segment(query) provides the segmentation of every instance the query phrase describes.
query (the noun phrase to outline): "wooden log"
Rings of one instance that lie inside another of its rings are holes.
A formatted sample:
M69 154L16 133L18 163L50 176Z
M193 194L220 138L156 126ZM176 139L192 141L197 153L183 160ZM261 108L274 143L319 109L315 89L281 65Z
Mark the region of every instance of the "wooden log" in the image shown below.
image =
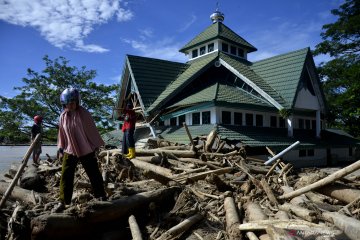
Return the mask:
M208 134L205 144L205 151L208 152L212 152L212 147L217 136L217 133L215 129L213 130Z
M204 153L201 155L212 157L226 157L233 156L239 153L237 152L239 151L235 150L233 151L228 153L222 154L224 153Z
M220 169L214 170L212 170L201 173L193 174L195 175L186 176L180 175L182 176L176 176L171 179L174 179L176 181L184 183L187 182L192 182L204 179L209 175L212 174L218 175L231 172L233 169L232 167L229 167Z
M29 190L33 190L37 192L41 192L45 190L45 183L40 176L37 171L37 167L33 166L34 165L29 165L24 172L20 178L20 187Z
M338 228L342 230L346 235L348 237L352 240L358 240L360 235L360 221L354 218L346 216L342 214L335 212L323 212L322 215L324 219L332 223Z
M186 219L177 225L173 227L160 236L157 240L166 240L175 239L179 237L190 228L190 227L198 222L203 219L203 216L200 214L198 213Z
M195 151L195 147L193 139L189 130L186 123L184 121L183 125L189 138L191 145L191 150L194 151Z
M143 239L142 236L140 229L137 223L136 218L132 215L131 215L128 220L130 229L131 230L132 238L134 240L141 240Z
M153 155L155 154L168 153L173 154L178 157L192 158L196 157L196 152L187 150L175 150L157 149L136 149L136 154L139 156Z
M259 240L259 239L254 232L246 232L246 236L250 239L248 240Z
M207 166L212 169L220 169L221 167L214 164L219 164L216 162L204 161L194 158L179 158L178 160L182 162L192 163L204 166Z
M272 190L264 178L261 179L261 184L263 188L271 203L275 205L278 205L278 202Z
M75 216L64 214L44 214L32 219L31 221L32 239L61 239L81 237L93 233L97 231L99 226L104 223L113 221L123 217L127 217L129 213L142 206L146 206L151 202L161 202L168 201L168 199L173 197L174 193L179 192L181 188L171 187L170 188L160 189L153 191L145 192L133 195L128 197L106 202L97 202L89 203L82 211L87 213L82 216Z
M250 222L241 224L238 226L240 231L258 231L265 230L268 226L272 226L277 228L286 229L300 230L305 229L312 229L316 231L325 232L330 233L328 232L332 232L338 234L339 234L339 231L335 229L327 227L326 226L317 224L302 220L295 219L285 220L281 220L272 219L268 220L258 220L255 222Z
M7 199L10 195L22 173L27 164L29 158L33 150L33 149L40 139L41 134L37 134L35 138L27 151L22 161L22 164L19 169L11 183L8 188L5 192L0 202L0 209L4 206Z
M288 213L286 211L278 210L280 211L276 212L275 217L276 218L280 220L284 220L286 221L290 219Z
M166 168L162 167L149 163L138 160L134 158L135 159L131 159L131 161L134 165L136 167L141 169L146 170L157 173L157 174L162 175L166 177L171 177L172 175L172 174L171 170Z
M353 172L359 169L360 169L360 160L358 160L358 161L334 173L328 176L321 180L309 185L302 188L298 189L293 192L287 194L283 194L283 195L278 198L280 199L285 199L292 198L312 190L317 189L324 186L329 184Z
M306 205L307 201L308 203L309 201L303 193L302 195L300 195L291 199L290 203L295 205L302 206ZM284 192L285 193L289 193L294 191L292 187L286 186L282 186L281 188Z
M267 172L265 177L267 177L271 175L273 171L274 171L281 161L281 159L278 159L271 167L269 171Z
M297 216L310 222L314 222L318 219L317 218L316 212L313 211L300 206L288 203L284 203L284 204L278 206L279 210L281 210L285 211L289 213L293 213Z
M268 219L268 217L262 210L259 204L254 202L247 202L244 206L246 215L248 220L248 222L256 222L260 220L264 220ZM261 233L259 237L259 239L267 238L269 237L267 234Z
M9 199L19 201L28 205L34 205L42 199L46 199L46 195L42 193L38 193L33 191L24 189L16 186L14 186L12 191L10 195L8 197ZM4 194L7 190L8 189L10 184L5 182L0 182L0 194Z
M360 190L348 186L340 183L334 183L318 189L316 191L327 196L331 197L348 204L349 203L360 197Z
M239 229L238 228L240 221L234 199L231 197L226 197L224 200L224 207L226 215L226 230L230 239L233 240L242 238L242 236Z
M251 202L247 202L244 206L248 221L249 222L257 221L260 220L264 220L268 219L268 217L262 210L259 204L257 203Z

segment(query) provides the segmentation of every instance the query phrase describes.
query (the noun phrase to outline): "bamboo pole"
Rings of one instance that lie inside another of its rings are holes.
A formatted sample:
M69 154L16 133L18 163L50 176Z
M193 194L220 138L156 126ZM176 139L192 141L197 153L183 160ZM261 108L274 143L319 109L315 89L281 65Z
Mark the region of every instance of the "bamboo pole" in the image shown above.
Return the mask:
M321 180L309 185L299 189L287 194L283 194L283 195L278 198L280 199L286 199L295 197L312 190L322 187L339 179L359 169L360 169L360 160L358 160L358 161L334 173L328 176Z
M7 199L11 194L12 191L21 175L27 164L29 158L33 150L33 149L40 139L41 134L37 134L35 138L31 144L24 157L22 161L22 164L16 174L11 183L9 187L3 196L0 203L0 209L3 207Z

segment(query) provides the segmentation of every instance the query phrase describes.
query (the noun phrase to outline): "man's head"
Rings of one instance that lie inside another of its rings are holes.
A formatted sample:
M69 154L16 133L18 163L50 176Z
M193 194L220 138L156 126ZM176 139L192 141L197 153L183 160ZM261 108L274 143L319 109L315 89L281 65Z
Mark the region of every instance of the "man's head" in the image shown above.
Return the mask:
M34 123L39 124L41 124L43 119L40 115L36 115L35 117L34 115Z

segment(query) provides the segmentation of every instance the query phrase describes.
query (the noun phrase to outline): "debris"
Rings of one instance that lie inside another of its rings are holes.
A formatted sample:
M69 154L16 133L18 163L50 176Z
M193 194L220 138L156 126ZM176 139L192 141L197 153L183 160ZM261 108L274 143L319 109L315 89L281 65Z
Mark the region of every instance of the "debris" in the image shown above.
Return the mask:
M29 166L21 177L23 183L13 188L0 212L0 228L6 234L0 233L0 239L30 239L149 239L153 240L182 239L279 239L289 239L290 234L299 234L290 239L301 239L306 236L312 237L325 236L329 239L357 239L360 219L360 193L358 189L360 177L344 177L360 168L359 161L330 175L317 169L294 169L291 163L282 161L280 156L267 149L274 160L267 166L265 160L257 156L247 156L246 147L221 138L213 131L206 135L192 138L190 131L188 134L191 144L183 145L152 137L142 148L136 149L137 157L130 160L122 156L120 149L101 149L98 155L98 159L108 197L106 201L94 198L91 191L90 184L82 167L78 167L72 202L56 213L52 212L59 202L60 162L50 156L37 167ZM0 181L0 195L5 196L10 183ZM44 179L44 191L34 188L38 179ZM7 175L13 183L17 172L13 168Z

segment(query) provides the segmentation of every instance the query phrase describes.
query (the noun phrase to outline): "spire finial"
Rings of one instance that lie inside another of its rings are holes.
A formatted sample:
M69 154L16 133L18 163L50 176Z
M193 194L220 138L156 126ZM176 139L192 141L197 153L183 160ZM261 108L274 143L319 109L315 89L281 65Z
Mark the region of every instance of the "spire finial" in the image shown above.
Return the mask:
M219 3L217 0L216 5L216 9L214 13L212 15L211 13L210 19L211 19L213 23L219 22L223 22L224 20L224 15L223 13L219 11Z

